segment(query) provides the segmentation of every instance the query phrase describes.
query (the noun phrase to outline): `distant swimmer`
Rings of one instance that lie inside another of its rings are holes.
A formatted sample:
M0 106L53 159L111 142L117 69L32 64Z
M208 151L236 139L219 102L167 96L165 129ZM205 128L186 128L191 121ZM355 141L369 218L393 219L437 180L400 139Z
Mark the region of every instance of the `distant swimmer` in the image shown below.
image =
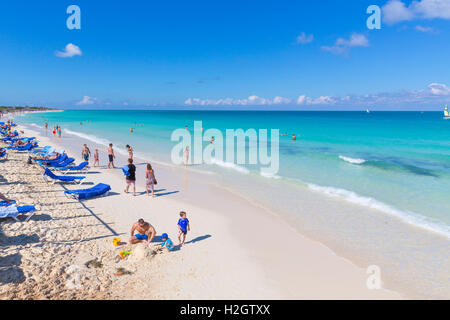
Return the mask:
M295 141L296 141L296 135L294 134L292 134L292 140Z
M130 133L133 133L133 128L131 127L130 129Z
M185 128L188 132L189 131L188 126L186 124Z

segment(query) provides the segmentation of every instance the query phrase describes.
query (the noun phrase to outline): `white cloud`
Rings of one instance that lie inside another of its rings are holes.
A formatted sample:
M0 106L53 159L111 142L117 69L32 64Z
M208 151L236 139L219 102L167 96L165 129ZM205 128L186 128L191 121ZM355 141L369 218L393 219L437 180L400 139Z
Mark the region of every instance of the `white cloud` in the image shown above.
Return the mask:
M426 27L419 25L418 24L415 28L415 30L420 31L418 32L429 33L433 33L436 31L431 27Z
M333 46L322 46L322 50L324 50L330 52L334 54L343 54L348 52L349 48L356 47L368 47L369 45L369 41L365 35L356 33L353 33L348 40L343 38L338 38Z
M243 106L262 105L284 105L289 104L293 101L291 99L279 96L277 96L273 99L264 98L254 95L252 95L245 99L239 99L227 98L214 100L214 99L189 98L185 100L184 104L190 106L194 105L203 106L226 106L239 105Z
M56 51L55 54L57 57L66 58L72 57L77 55L81 56L82 54L82 53L81 49L77 46L71 43L67 44L63 50L64 51Z
M382 7L383 16L382 14L383 23L384 21L388 24L393 24L398 22L412 20L414 17L414 13L409 9L406 6L401 0L389 0L387 4Z
M431 94L436 95L445 96L450 95L450 88L445 85L446 84L433 83L429 85L428 88L430 90Z
M82 97L84 98L80 101L75 104L78 105L91 105L98 102L98 99L93 97L85 96Z
M314 35L306 35L303 31L296 39L297 44L304 44L311 43L314 39Z
M321 96L315 99L306 96L306 95L302 95L298 97L297 102L298 105L330 105L335 103L335 101L332 97L328 96Z
M389 0L382 8L383 15L382 18L384 22L391 25L396 23L418 19L434 19L438 18L443 19L450 19L450 0L415 0L408 6L401 0Z
M388 92L372 94L358 95L332 96L323 95L316 98L310 97L304 94L300 95L296 100L279 96L272 99L252 95L245 99L235 99L231 98L219 99L211 99L189 98L185 100L185 105L194 106L254 106L258 105L271 106L292 106L296 105L306 107L341 107L356 110L368 108L397 107L402 109L413 108L426 108L426 106L439 106L445 104L450 96L450 87L444 84L436 83L432 83L422 90L405 90L394 92Z

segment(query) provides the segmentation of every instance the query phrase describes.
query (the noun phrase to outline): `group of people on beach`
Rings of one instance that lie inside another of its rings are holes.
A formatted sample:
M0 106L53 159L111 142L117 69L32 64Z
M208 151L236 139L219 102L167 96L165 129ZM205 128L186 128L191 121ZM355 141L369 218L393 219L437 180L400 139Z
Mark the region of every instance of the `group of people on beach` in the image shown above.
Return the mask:
M60 126L59 125L55 125L53 128L52 132L53 136L59 135L57 136L60 138L61 138L62 130ZM45 130L49 129L48 128L48 122L46 121L44 125Z
M131 146L127 144L126 146L128 153L128 162L124 171L128 174L126 174L126 186L124 192L128 193L131 186L133 189L133 196L137 195L136 194L136 167L133 163L134 150ZM149 196L151 190L152 197L155 197L154 187L157 183L154 170L149 162L146 167L145 173L146 189L147 196ZM115 168L114 161L116 157L114 151L112 142L110 143L107 150L108 154L108 162L107 169ZM84 144L82 148L81 154L83 159L88 162L91 155L91 152L87 144ZM98 149L95 149L94 156L94 167L99 166L99 153Z
M149 245L153 240L156 234L155 228L148 222L141 218L136 222L132 225L131 232L131 237L129 241L131 244L142 243L146 243ZM186 235L190 229L190 223L187 216L186 212L182 211L180 213L180 217L177 223L178 233L178 245L181 246L185 244ZM167 233L163 233L161 236L162 244L161 242L161 247L165 247L168 251L172 251L174 248L173 241L169 238Z

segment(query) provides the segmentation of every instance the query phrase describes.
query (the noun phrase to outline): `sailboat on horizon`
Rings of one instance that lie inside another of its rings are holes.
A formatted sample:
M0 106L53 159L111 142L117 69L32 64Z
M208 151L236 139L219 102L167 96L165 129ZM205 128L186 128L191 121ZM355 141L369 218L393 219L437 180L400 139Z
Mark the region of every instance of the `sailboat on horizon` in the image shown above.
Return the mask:
M450 119L450 115L449 112L448 107L449 106L445 105L444 110L444 119Z

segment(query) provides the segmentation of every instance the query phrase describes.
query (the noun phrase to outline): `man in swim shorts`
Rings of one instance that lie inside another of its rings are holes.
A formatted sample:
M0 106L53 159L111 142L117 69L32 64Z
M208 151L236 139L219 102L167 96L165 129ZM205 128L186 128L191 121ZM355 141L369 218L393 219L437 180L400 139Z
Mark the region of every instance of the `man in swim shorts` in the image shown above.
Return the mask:
M112 168L116 168L115 167L113 162L115 157L113 148L113 144L111 142L109 145L108 152L108 156L109 160L108 165L108 170L112 164Z
M90 150L85 143L83 146L82 152L82 156L84 160L85 161L89 162L89 157L91 154Z
M129 241L132 244L134 244L147 241L147 244L151 244L150 243L153 239L155 237L156 231L152 225L141 218L135 223L133 225L131 229L131 237ZM134 231L136 231L139 233L134 234Z

